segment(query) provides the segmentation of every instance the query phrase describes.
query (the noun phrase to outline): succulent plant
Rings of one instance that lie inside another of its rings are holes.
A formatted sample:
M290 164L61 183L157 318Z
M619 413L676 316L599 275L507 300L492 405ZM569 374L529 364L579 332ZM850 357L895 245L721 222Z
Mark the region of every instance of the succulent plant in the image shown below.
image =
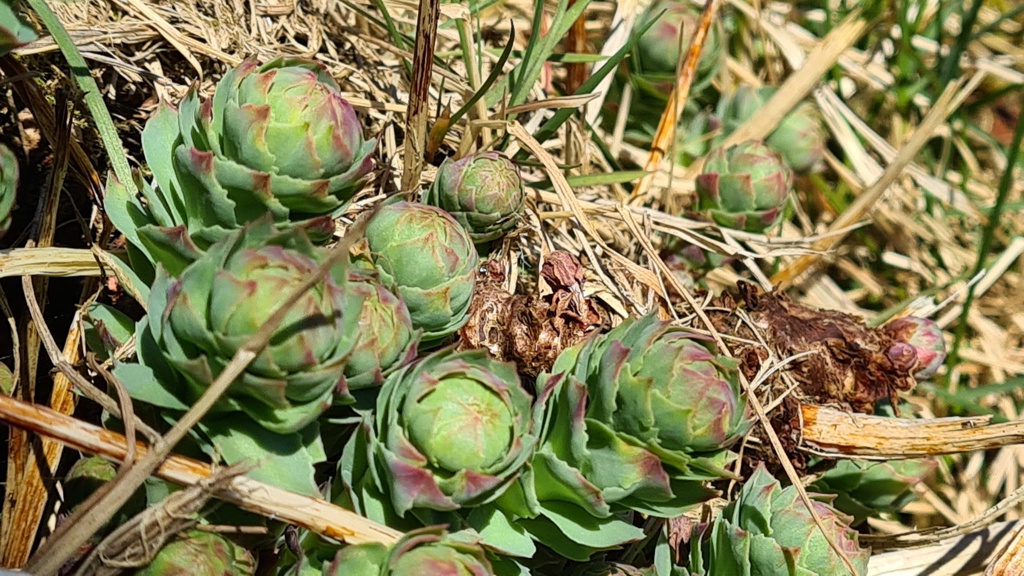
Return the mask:
M160 268L149 297L149 314L138 332L144 334L139 357L146 366L160 367L161 359L183 378L192 395L199 396L222 371L237 351L257 332L276 309L279 303L325 260L326 252L312 244L301 229L278 230L267 217L228 235L173 278ZM347 265L336 265L324 281L305 293L289 312L267 346L246 369L221 400L221 409L245 412L265 429L282 434L296 431L318 417L337 396L344 397L348 393L343 370L354 347L359 315L347 291ZM172 379L175 374L156 374L159 379Z
M944 363L946 356L945 344L941 328L933 321L921 317L908 316L892 321L884 326L884 330L897 341L887 352L890 359L899 366L904 368L918 380L926 380L932 377Z
M382 207L369 224L365 235L369 256L376 268L384 285L395 292L407 305L414 328L423 330L423 344L437 342L454 333L468 320L468 312L474 288L479 257L467 230L445 211L433 206L410 202L397 202Z
M570 573L571 576L654 576L656 573L653 568L639 568L626 564L611 562L590 562L579 567Z
M9 230L12 220L12 215L18 190L20 169L17 158L7 146L0 144L0 239Z
M631 79L638 91L633 98L653 99L664 104L675 83L677 66L688 48L690 39L698 24L700 13L686 0L657 0L650 5L637 24L637 29L641 30L653 20L657 19L638 41L632 62ZM709 32L698 64L697 77L691 92L697 93L712 80L722 62L720 30L714 26Z
M424 528L407 533L400 541L389 548L379 543L360 544L342 548L331 561L325 564L322 571L324 576L424 576L428 575L445 576L488 576L494 574L491 563L481 546L452 538L438 528Z
M772 228L779 222L787 203L792 183L792 174L779 155L762 142L752 140L727 148L717 148L708 155L702 173L695 179L698 208L709 215L715 222L722 226L754 232L762 232Z
M373 277L357 272L351 272L346 289L349 300L349 310L359 308L360 312L356 344L344 367L348 390L353 390L380 385L391 371L412 361L416 356L419 333L413 329L411 318L404 302L385 288Z
M106 483L114 479L117 473L117 466L103 457L93 456L80 459L74 464L65 477L63 486L64 500L65 505L70 509L85 501L89 495Z
M561 353L550 374L540 375L538 387L554 386L541 444L533 461L536 490L545 518L559 518L558 527L567 539L594 548L618 545L635 535L630 526L622 526L614 515L627 509L661 517L676 516L713 495L701 481L731 476L724 468L730 457L726 449L742 436L749 425L734 366L709 351L694 335L650 315L638 319L629 319L613 330ZM573 522L609 526L604 538L580 541ZM558 552L586 556L568 547Z
M820 114L811 102L801 102L784 118L768 137L765 142L770 148L779 153L788 166L796 172L805 172L813 170L821 161L824 156L827 137ZM722 98L719 113L724 125L723 136L728 135L746 121L757 114L766 101L773 95L777 88L768 86L757 88L742 84L730 98Z
M197 576L201 575L234 576L250 576L256 573L256 562L249 552L221 535L209 531L191 530L181 537L176 538L162 548L148 565L135 572L136 576Z
M439 168L435 181L424 196L424 201L447 211L466 228L475 243L481 244L500 238L515 228L521 215L526 197L519 169L506 155L495 151L487 151L456 160L446 159Z
M139 182L145 204L118 189L104 201L116 226L154 262L160 262L163 252L179 250L179 244L193 242L202 249L230 232L269 213L279 226L302 226L317 244L330 240L334 232L333 217L344 210L370 170L375 142L362 139L362 128L350 104L340 95L340 89L323 66L311 60L280 58L262 65L251 59L230 70L217 85L213 98L201 103L196 90L190 91L176 109L162 103L143 130L143 149L155 183Z
M700 576L732 576L738 574L763 574L797 576L850 575L849 571L813 518L794 487L783 488L760 463L734 501L726 508L710 528L710 539L702 545L695 542L691 548L691 570ZM855 576L866 574L869 553L858 545L858 534L849 527L849 518L834 509L817 495L812 503L831 539L841 548L856 570Z
M853 525L860 524L869 517L874 517L881 513L893 513L899 511L915 498L914 487L926 481L938 466L936 460L896 460L885 462L871 462L852 460L841 460L831 469L822 474L809 488L819 493L836 495L833 507L853 517Z
M389 508L402 518L411 510L451 511L493 501L528 471L528 463L538 442L543 401L535 401L521 386L514 365L492 359L483 349L457 353L447 349L434 353L391 374L380 391L373 422L365 421L346 447L348 462L356 462L354 451L366 449L369 465L353 465L342 474L353 479L351 483L370 482L377 486L352 486L357 491L374 488L387 499ZM374 467L371 474L364 474L368 466Z
M6 0L0 3L0 56L4 55L14 49L29 43L37 39L37 35L32 27L26 24L18 13L18 2Z

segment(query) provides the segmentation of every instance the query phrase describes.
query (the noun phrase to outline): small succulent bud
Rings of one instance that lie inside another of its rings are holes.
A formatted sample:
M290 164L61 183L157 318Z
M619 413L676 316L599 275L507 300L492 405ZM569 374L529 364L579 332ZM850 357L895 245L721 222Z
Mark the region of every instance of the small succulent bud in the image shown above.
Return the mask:
M465 157L457 161L446 160L439 169L435 181L424 197L424 201L447 211L466 228L474 242L479 244L495 240L505 235L517 226L525 201L525 193L519 169L510 159L500 152L489 151Z
M883 328L898 341L887 352L888 357L898 366L907 370L918 380L926 380L934 376L945 360L946 352L942 331L936 323L928 319L908 316L889 323Z
M437 342L454 333L468 320L468 311L475 285L476 270L479 260L478 254L466 229L444 210L429 205L412 202L397 202L381 208L367 227L366 240L372 260L385 287L393 290L407 305L414 328L423 330L422 342L426 344Z
M183 537L174 539L160 550L150 564L134 573L138 576L183 576L206 575L231 576L252 576L256 569L256 562L250 553L221 535L206 531L192 530Z
M764 142L771 148L782 156L789 168L797 172L811 171L823 159L827 137L819 112L811 102L801 102L785 117ZM724 122L723 136L729 133L751 118L755 116L777 89L769 86L757 88L744 84L738 88L731 98L723 99L718 111Z
M709 154L702 173L696 179L697 201L699 209L705 212L719 225L754 232L762 232L772 228L779 222L787 203L792 183L792 174L779 155L762 142L753 140L727 148L717 148Z

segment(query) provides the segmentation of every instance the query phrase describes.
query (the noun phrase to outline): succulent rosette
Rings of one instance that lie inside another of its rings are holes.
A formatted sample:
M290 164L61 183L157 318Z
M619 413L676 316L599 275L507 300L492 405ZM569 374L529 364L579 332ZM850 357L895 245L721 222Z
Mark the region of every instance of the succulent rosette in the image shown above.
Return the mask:
M446 159L439 168L435 181L424 196L424 201L447 211L466 228L475 243L480 244L498 239L515 228L521 216L526 196L519 168L504 154L494 151L487 151L456 160Z
M896 460L885 462L871 462L855 460L840 460L834 467L821 475L810 487L814 492L836 495L832 506L854 518L853 525L858 525L870 517L876 517L881 513L896 513L916 498L914 487L926 481L934 472L938 463L934 460Z
M115 225L154 262L161 262L161 252L178 250L193 243L203 249L232 230L269 213L279 226L302 226L316 243L324 243L333 236L333 217L343 212L371 169L375 140L363 140L361 125L351 105L341 96L340 88L323 66L311 60L280 58L264 64L249 59L226 73L217 85L213 98L202 103L196 90L190 91L176 109L163 103L147 123L142 138L146 160L154 176L154 183L138 182L146 202L142 203L116 185L105 203Z
M728 148L718 147L708 155L701 174L695 180L698 208L721 226L754 232L763 232L772 228L780 221L787 204L792 184L792 173L779 155L761 141L750 140Z
M426 344L439 341L454 333L468 320L468 312L474 289L479 256L466 229L444 210L425 204L409 202L396 202L382 207L368 225L365 236L369 255L384 285L395 292L407 305L414 328L423 330L422 342Z
M7 146L0 144L0 237L1 239L10 227L18 189L20 171L18 159Z
M674 85L678 65L688 47L699 20L700 12L688 2L681 0L659 0L652 3L644 13L637 25L637 30L643 30L646 25L654 22L638 41L632 61L631 79L639 92L634 95L635 99L653 99L663 105ZM697 93L711 81L722 63L720 29L714 26L709 32L697 69L697 77L692 92Z
M355 346L344 367L348 390L355 390L380 385L391 371L412 361L416 357L419 332L414 329L407 307L403 301L381 285L375 277L354 271L349 275L346 291L348 295L350 309L359 309L358 333ZM340 400L345 401L345 396L339 396Z
M529 463L539 439L543 399L536 402L521 385L514 365L495 360L482 350L455 353L446 348L392 373L379 392L375 414L366 418L346 447L342 474L358 494L353 498L357 510L363 512L375 506L365 495L378 494L387 501L388 508L402 518L412 511L453 511L494 501L523 476L529 476Z
M827 140L827 136L820 114L811 102L802 102L786 115L765 141L768 146L779 153L788 166L796 172L809 172L823 160ZM731 97L722 99L719 113L724 125L723 135L729 134L749 119L755 116L778 88L768 86L757 88L747 85L739 87Z
M849 518L829 505L822 496L814 496L811 503L828 533L827 537L817 525L794 487L783 488L760 464L737 496L710 528L710 539L702 544L696 542L692 545L690 570L701 576L733 576L737 574L765 574L793 576L850 575L849 571L827 539L834 541L856 569L854 576L866 574L869 552L859 546L857 532L849 527Z
M339 551L333 559L323 565L322 574L328 576L489 576L496 574L488 557L479 545L450 537L438 528L427 527L409 532L398 542L389 548L383 544L373 543L346 546Z
M249 552L221 535L209 531L191 530L184 535L173 539L160 550L149 564L134 573L139 576L169 576L190 574L199 575L240 576L250 576L256 573L256 561Z
M888 357L898 366L904 368L918 380L926 380L935 375L946 359L946 348L941 328L933 320L912 316L907 316L893 321L885 325L882 329L898 341L887 352Z
M629 509L660 517L675 517L715 494L703 486L702 481L731 476L724 468L731 456L727 449L744 434L749 424L734 365L714 354L692 334L650 315L639 319L630 319L611 331L561 353L551 372L540 377L537 386L555 386L546 417L543 440L533 461L535 483L542 516L563 534L559 552L583 559L593 549L618 545L638 536L637 530L617 519L616 514ZM530 529L543 530L546 544L554 541L550 524L525 520Z
M287 296L326 259L327 252L313 245L301 229L278 230L267 217L228 235L173 278L160 268L149 297L149 316L138 332L146 334L139 354L143 364L158 369L163 362L184 379L193 397L198 397L224 369L238 350L259 330ZM336 265L322 282L306 292L290 310L266 347L244 371L221 400L221 409L243 411L263 428L281 434L295 432L317 418L338 396L345 397L348 393L344 369L359 333L359 313L347 292L347 265ZM173 379L176 374L156 374L163 379Z

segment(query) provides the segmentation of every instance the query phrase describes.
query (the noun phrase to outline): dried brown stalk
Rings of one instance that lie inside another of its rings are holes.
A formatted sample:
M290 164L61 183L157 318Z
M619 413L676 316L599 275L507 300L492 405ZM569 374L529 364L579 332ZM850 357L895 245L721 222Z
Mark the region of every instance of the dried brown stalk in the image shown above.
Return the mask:
M216 493L218 498L252 512L274 519L292 523L330 538L355 544L367 542L394 543L402 536L400 532L374 522L322 499L298 494L245 477L233 477L227 489ZM123 435L34 404L24 402L0 395L0 420L53 439L82 452L99 455L114 461L122 461L127 455L126 439ZM180 485L193 486L210 479L215 473L210 465L190 458L170 454L154 471L155 476ZM139 442L136 446L138 463L151 456L151 449Z
M401 181L403 192L413 192L418 188L423 167L427 133L427 119L429 111L429 91L431 83L434 53L439 15L439 0L420 0L413 63L413 76L410 88L407 112L404 157L404 168Z
M802 421L802 448L810 453L833 458L853 458L887 460L895 458L908 458L986 450L1024 443L1024 421L989 424L990 416L919 419L904 419L851 413L821 406L805 404L800 406Z
M32 437L12 431L8 448L8 460L11 465L11 472L8 476L8 495L4 503L3 528L0 534L0 565L13 567L23 566L31 554L33 542L44 513L48 490L63 449L62 444L51 442L36 443ZM38 227L35 243L30 242L28 248L52 246L57 225L57 210L69 164L71 152L72 120L72 106L64 89L57 94L54 149L54 166L49 175L45 192L40 198L35 221ZM38 377L37 368L43 331L47 330L39 315L26 325L25 347L18 352L25 355L26 372L19 395L35 401L35 385ZM54 379L49 404L61 413L70 414L75 410L76 399L68 379L58 374ZM27 295L36 294L45 308L49 279L41 276L25 288ZM65 343L65 354L75 358L80 350L78 326L72 326ZM46 470L39 469L44 463Z

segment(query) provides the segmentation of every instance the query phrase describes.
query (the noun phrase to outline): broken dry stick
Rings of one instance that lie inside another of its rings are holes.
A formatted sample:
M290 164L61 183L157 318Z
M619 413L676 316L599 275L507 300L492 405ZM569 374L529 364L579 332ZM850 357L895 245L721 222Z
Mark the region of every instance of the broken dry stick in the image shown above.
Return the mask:
M269 518L289 522L328 537L353 544L372 542L392 544L402 536L401 532L379 524L325 500L295 493L244 477L236 477L230 481L228 488L217 493L216 497ZM0 395L0 420L42 436L54 439L80 451L105 457L115 461L122 461L128 452L125 436L38 405ZM164 461L154 475L180 485L193 486L214 475L211 465L189 458L173 455ZM146 445L137 443L136 459L142 458L146 452Z
M959 417L924 419L910 419L856 414L814 405L801 405L802 422L801 427L803 449L815 454L835 458L855 458L877 460L886 460L896 458L911 458L992 449L1015 444L1024 444L1024 421L989 424L990 417Z

